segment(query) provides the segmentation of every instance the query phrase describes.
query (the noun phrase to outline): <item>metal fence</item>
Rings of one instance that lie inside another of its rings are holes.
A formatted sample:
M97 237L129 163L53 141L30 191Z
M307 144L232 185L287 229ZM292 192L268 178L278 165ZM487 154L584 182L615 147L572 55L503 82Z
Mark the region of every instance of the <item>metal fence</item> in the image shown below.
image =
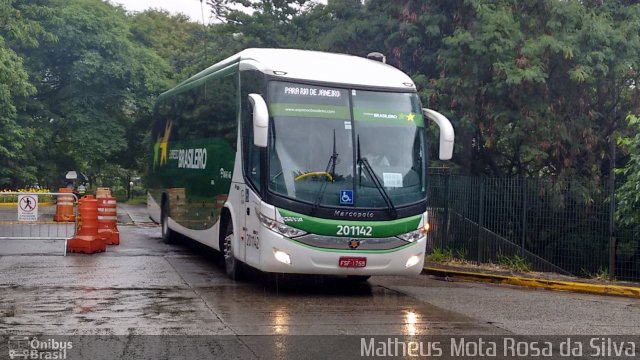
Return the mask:
M77 225L77 196L72 193L63 193L41 192L37 193L1 192L0 197L0 238L3 242L5 248L16 245L20 240L64 240L64 246L63 255L66 255L67 241L75 236ZM69 213L63 218L60 214L61 204L65 204L64 210Z
M559 181L523 178L488 178L451 175L444 170L431 174L429 204L432 227L429 240L432 247L451 250L454 254L479 263L500 263L510 259L516 259L530 266L532 270L547 271L590 277L595 276L607 276L621 280L640 281L640 234L630 229L616 229L612 214L611 198L612 192L606 183L598 186L572 181Z

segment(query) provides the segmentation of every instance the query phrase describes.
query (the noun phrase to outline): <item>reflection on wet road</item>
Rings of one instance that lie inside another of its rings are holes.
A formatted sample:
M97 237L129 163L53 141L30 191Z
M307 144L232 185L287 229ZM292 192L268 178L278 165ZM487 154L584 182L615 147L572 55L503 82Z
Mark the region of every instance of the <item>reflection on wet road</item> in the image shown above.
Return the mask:
M363 335L374 334L399 335L505 333L502 329L435 306L390 288L384 283L407 283L427 287L427 278L419 276L406 278L375 278L363 283L354 283L341 278L301 276L278 276L255 273L245 282L234 282L226 278L217 254L196 244L166 245L161 242L154 227L122 226L121 230L122 246L109 248L108 253L92 255L72 255L65 258L54 254L14 254L0 257L0 333L59 334L92 334L115 335L140 334L257 335ZM6 250L12 245L2 244Z
M266 335L413 335L582 334L640 334L640 308L636 299L620 298L535 290L472 283L444 281L426 276L374 277L364 283L354 283L342 278L302 276L278 276L253 273L248 281L234 282L226 277L217 253L192 242L173 245L162 244L157 226L120 226L121 245L109 247L106 253L91 255L74 254L66 257L60 256L60 245L47 242L15 243L0 241L0 334L77 334L128 335L140 334L261 336Z
M414 335L453 333L497 333L499 329L488 326L482 326L478 322L458 314L435 307L375 283L351 284L347 282L334 279L324 279L318 280L301 278L265 284L254 281L242 287L232 286L222 286L197 289L203 299L212 306L223 321L237 334L266 335L276 334L289 335L383 334Z

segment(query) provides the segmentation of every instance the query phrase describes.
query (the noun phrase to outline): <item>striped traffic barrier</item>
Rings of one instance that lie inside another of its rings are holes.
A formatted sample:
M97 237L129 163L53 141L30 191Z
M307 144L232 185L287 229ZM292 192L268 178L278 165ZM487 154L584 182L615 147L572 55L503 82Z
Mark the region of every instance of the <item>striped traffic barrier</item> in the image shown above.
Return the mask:
M106 243L98 237L98 223L97 200L91 195L87 195L79 200L79 213L78 228L75 236L67 242L67 250L70 252L74 252L90 254L98 252L102 252L106 251Z
M98 237L108 245L119 245L119 232L117 228L117 207L116 198L108 196L109 197L101 197L97 199L98 223Z
M57 195L56 204L56 212L54 216L53 220L57 222L75 222L74 205L75 199L72 194L74 190L64 187L66 188L59 188L59 193L66 193L61 195ZM70 195L66 195L67 192Z
M96 191L96 198L112 197L111 196L111 192L110 188L106 187L98 187Z

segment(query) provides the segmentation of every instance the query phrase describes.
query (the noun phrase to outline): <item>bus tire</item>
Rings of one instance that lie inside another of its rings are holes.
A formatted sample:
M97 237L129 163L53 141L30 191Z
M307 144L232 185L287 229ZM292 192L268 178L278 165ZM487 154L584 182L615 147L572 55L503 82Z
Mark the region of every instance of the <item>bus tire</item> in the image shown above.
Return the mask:
M229 278L234 281L243 279L243 272L242 263L236 258L234 254L233 243L234 234L233 233L233 224L230 218L227 223L222 246L222 252L224 260L225 270Z
M168 219L169 221L169 207L168 200L165 199L162 203L161 212L161 236L164 243L170 244L176 242L176 235L173 230L169 228Z

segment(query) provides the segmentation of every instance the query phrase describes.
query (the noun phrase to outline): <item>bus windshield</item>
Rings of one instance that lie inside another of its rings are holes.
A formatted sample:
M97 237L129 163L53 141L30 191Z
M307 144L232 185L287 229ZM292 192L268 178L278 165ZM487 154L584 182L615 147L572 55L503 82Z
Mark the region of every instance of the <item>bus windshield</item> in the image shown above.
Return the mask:
M419 99L415 93L401 93L338 88L273 81L269 87L269 108L271 119L269 150L269 190L284 197L318 206L370 208L393 208L418 202L426 197L426 166L424 126Z

